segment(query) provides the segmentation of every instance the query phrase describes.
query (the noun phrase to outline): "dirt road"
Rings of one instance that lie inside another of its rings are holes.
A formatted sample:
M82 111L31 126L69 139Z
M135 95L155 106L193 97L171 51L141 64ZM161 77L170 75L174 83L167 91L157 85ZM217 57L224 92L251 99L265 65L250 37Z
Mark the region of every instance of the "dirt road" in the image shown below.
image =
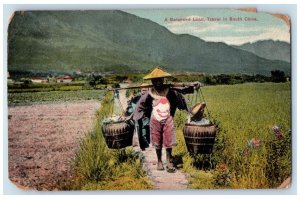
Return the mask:
M55 190L64 183L64 179L68 178L72 175L70 172L71 163L79 146L80 139L93 127L95 111L100 107L100 102L96 101L85 101L81 102L75 102L59 103L43 104L24 106L9 107L8 133L9 155L9 179L18 186L24 189L51 190Z
M56 190L64 184L64 182L72 177L71 168L72 160L75 156L76 151L79 147L79 142L94 125L94 120L95 111L100 108L100 102L94 101L85 101L83 102L53 103L49 104L41 104L26 106L9 107L8 135L9 153L9 177L12 182L22 189ZM156 171L156 155L153 146L152 146L142 153L144 157L143 165L153 183L154 189L187 189L187 182L186 175L179 170L175 173L171 174L165 171ZM125 92L121 91L120 97L123 107L127 106ZM133 149L140 151L138 145ZM135 142L138 144L137 139L135 136Z
M140 151L140 149L138 145L138 140L136 132L134 135L133 142L135 146L134 145L134 150L139 152L142 153L143 161L143 167L144 169L147 173L153 185L153 188L157 190L183 190L187 189L188 184L187 175L183 172L181 170L177 170L176 173L169 173L165 170L161 171L156 170L157 164L157 158L156 154L155 149L152 145L144 151ZM125 94L126 92L125 90L121 90L120 93L120 101L123 107L126 108L127 106L127 99ZM165 158L166 160L165 149L163 149L162 160L163 158L164 165L166 165ZM123 86L122 84L121 87Z

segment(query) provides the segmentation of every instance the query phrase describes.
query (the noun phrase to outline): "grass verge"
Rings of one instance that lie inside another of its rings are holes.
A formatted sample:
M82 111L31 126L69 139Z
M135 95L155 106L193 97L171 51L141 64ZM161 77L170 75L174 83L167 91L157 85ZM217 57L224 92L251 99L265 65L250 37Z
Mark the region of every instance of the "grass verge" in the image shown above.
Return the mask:
M291 94L290 83L250 83L245 84L214 86L203 87L203 92L211 117L215 119L218 129L217 135L212 156L213 169L205 171L198 167L201 157L193 157L189 155L186 148L182 130L187 117L184 112L178 111L175 118L175 123L177 127L177 139L178 145L174 150L174 155L182 159L184 171L189 174L190 188L205 189L229 188L242 189L277 188L285 179L291 175ZM279 128L283 136L281 139L276 138L272 129L276 126ZM253 141L260 140L255 146ZM191 99L191 95L187 98Z
M69 183L60 188L62 189L73 190L138 190L151 189L152 186L147 177L145 172L142 167L142 164L139 153L133 151L133 149L129 147L119 150L114 150L108 149L101 131L101 124L103 119L109 116L112 104L112 94L108 93L102 101L102 105L96 116L96 123L93 131L89 132L81 142L79 151L78 151L74 160L74 176L70 179Z

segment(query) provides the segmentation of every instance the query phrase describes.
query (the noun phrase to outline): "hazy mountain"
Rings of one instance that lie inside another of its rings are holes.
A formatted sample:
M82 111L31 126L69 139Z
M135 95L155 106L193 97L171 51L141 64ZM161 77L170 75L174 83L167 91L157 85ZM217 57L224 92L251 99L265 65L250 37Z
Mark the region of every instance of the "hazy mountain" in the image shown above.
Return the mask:
M155 66L160 65L171 71L198 71L215 74L220 73L241 73L270 75L271 70L278 69L290 74L290 64L283 61L273 61L259 57L252 53L229 46L223 43L206 42L196 37L187 34L179 35L171 33L168 29L153 22L122 11L38 11L16 12L10 24L8 32L8 66L9 70L73 70L77 69L88 70L121 72L142 71L151 69Z
M278 60L285 61L290 63L291 61L290 54L291 56L291 48L290 44L286 42L269 40L265 40L263 41L259 41L252 43L247 43L240 46L234 46L234 47L251 52L261 57L272 60Z

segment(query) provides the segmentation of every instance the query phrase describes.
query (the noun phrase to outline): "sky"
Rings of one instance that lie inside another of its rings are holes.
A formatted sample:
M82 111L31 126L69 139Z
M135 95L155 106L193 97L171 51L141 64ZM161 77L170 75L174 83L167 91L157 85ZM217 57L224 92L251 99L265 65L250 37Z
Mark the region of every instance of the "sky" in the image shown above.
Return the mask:
M259 40L267 40L269 39L283 41L290 43L289 25L283 20L273 16L271 14L260 12L247 12L234 9L157 9L146 9L142 10L138 9L132 9L130 10L124 10L124 11L143 18L149 19L167 28L172 32L176 34L189 34L200 38L206 41L219 42L223 42L230 45L241 45L248 42L252 43Z

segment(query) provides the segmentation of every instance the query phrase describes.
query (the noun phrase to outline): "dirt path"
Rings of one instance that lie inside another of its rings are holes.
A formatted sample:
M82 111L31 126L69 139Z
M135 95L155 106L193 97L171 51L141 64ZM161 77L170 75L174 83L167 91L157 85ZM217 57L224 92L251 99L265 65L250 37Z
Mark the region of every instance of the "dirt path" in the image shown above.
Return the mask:
M86 101L82 102L55 103L47 104L41 104L26 106L9 107L8 135L9 143L9 179L18 186L24 189L51 190L55 190L58 186L64 184L63 180L71 176L70 169L72 158L74 158L76 150L78 149L80 139L84 137L88 130L94 126L93 121L95 112L100 106L100 102L94 101Z
M177 170L176 173L169 173L165 170L161 171L156 170L157 164L157 159L155 149L152 145L144 151L140 151L140 149L138 145L137 137L137 135L135 132L134 137L134 141L137 145L138 146L134 146L134 151L139 151L143 154L143 166L148 175L152 182L154 189L163 190L174 190L187 189L188 182L186 174L181 171L182 170ZM120 92L120 100L122 104L123 107L127 107L127 100L125 94L126 91L122 90ZM163 158L164 166L164 168L166 164L165 160L166 154L165 156L165 151L163 148L163 154L162 158Z
M180 170L176 170L176 173L169 173L165 170L161 171L156 170L157 165L157 161L155 149L152 145L144 151L140 152L142 153L144 158L143 165L144 168L147 172L152 182L154 189L161 190L186 190L187 188L188 182L186 174L184 173ZM166 166L165 157L166 157L165 152L165 150L163 150L163 154L162 158L164 163L164 167ZM138 146L134 147L134 149L138 151L140 150Z

